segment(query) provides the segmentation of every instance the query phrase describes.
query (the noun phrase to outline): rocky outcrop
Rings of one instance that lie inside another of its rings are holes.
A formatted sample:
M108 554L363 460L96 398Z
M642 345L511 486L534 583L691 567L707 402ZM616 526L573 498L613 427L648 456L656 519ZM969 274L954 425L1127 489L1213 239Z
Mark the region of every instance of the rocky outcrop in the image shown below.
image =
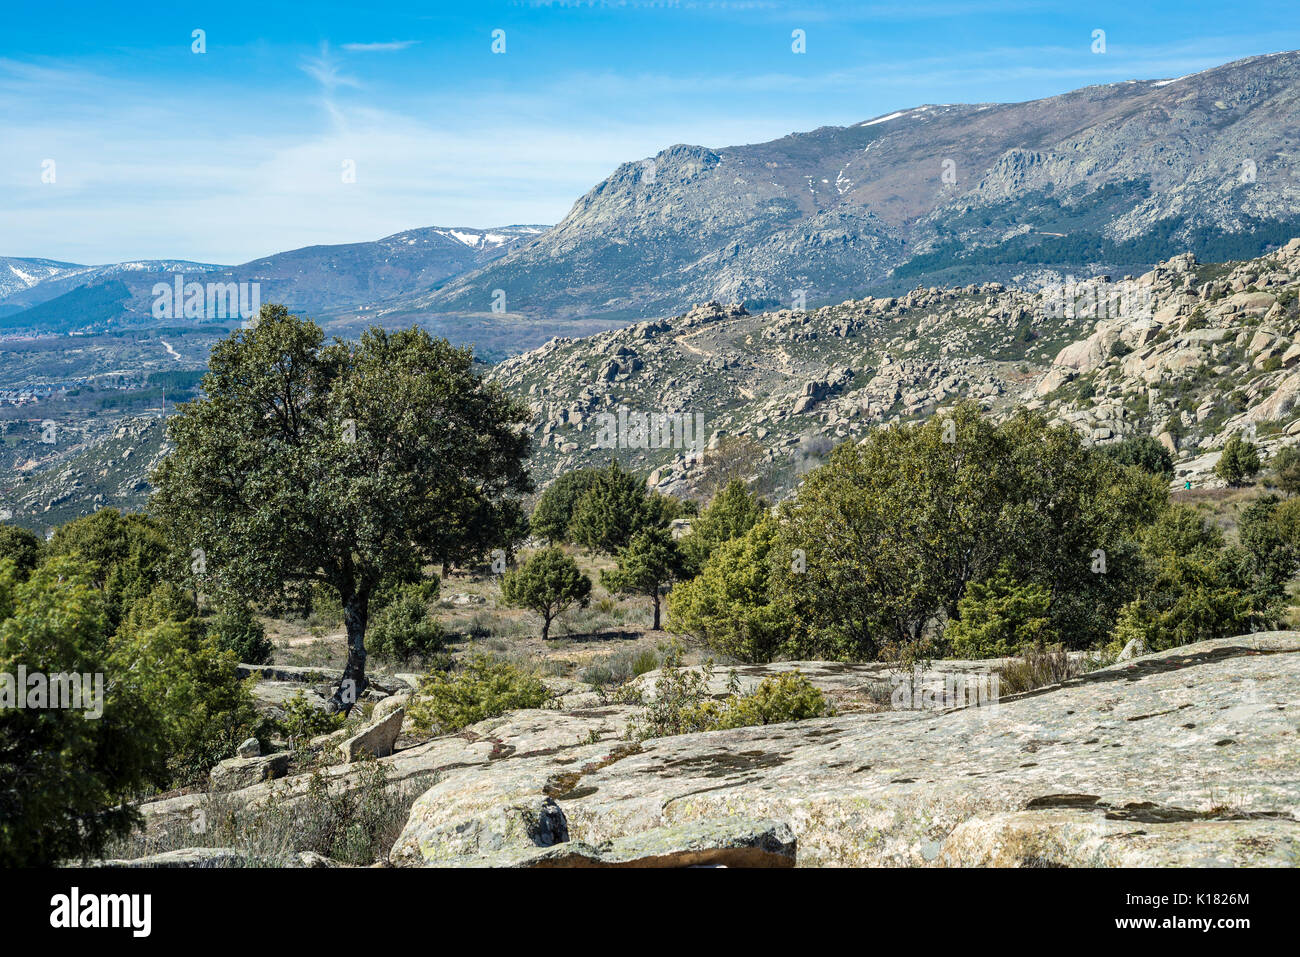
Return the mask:
M209 777L209 787L215 791L242 790L260 782L273 780L285 776L289 770L290 756L287 751L263 756L235 757L224 760L212 768Z
M676 828L728 819L763 820L786 825L794 835L798 865L1195 865L1248 866L1295 862L1300 753L1294 710L1300 687L1300 635L1288 631L1205 642L1125 661L1051 688L1001 700L991 707L867 713L650 740L637 745L609 740L544 750L516 748L500 758L447 769L415 805L390 858L397 864L603 860L642 834L648 842ZM514 721L526 742L558 715L527 711L497 726L498 734Z
M391 755L402 728L406 709L398 707L354 736L341 743L338 748L344 762L349 763L366 758L379 758Z
M796 840L789 827L781 822L748 820L743 818L726 817L657 828L620 838L595 846L576 841L566 841L541 848L517 847L492 854L454 859L451 866L553 868L634 867L646 868L729 867L783 868L795 866Z

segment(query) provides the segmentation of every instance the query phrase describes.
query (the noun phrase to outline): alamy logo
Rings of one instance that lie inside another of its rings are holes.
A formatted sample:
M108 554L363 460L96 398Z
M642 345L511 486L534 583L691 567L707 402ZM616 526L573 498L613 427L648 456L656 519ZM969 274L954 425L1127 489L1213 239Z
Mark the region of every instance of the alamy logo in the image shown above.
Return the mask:
M966 707L986 708L996 706L1000 696L1000 677L996 674L971 673L946 673L940 681L935 675L928 680L918 667L911 674L893 675L890 679L892 687L891 706L894 710L943 710Z
M102 717L104 705L104 677L103 673L83 674L62 672L50 675L40 672L28 672L25 665L19 665L16 675L6 672L0 673L0 710L12 709L17 710L83 710L85 719L94 720Z
M73 886L68 894L56 894L51 899L50 927L64 929L89 928L130 928L136 938L148 937L151 932L151 894L82 894L77 886Z
M703 414L631 412L624 408L619 410L617 416L612 413L599 413L595 416L597 431L595 447L601 449L681 449L689 451L689 458L702 458L704 447L704 435L705 423Z
M1042 308L1046 318L1084 318L1091 319L1124 318L1150 318L1155 304L1151 288L1131 282L1111 283L1103 279L1078 281L1070 275L1063 283L1049 284L1042 289Z
M155 319L202 319L206 320L236 318L250 320L260 312L260 283L210 282L206 283L186 282L183 274L177 273L172 284L161 282L154 285L152 291L153 297L152 314Z

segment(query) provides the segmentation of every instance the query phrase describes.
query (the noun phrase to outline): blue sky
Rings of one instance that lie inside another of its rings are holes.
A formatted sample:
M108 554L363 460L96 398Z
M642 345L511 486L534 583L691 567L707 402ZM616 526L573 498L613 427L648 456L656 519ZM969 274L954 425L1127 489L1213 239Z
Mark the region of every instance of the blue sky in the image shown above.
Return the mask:
M487 226L558 221L577 198L617 166L679 142L717 146L756 142L824 125L843 125L924 103L1008 101L1041 97L1092 84L1178 76L1246 56L1300 47L1295 2L1039 2L1012 0L883 3L648 0L641 2L280 3L229 1L198 4L41 3L8 5L0 37L0 254L94 263L162 257L233 263L308 244L362 241L425 225ZM505 54L492 53L492 30L505 30ZM1106 53L1092 53L1092 31L1106 32ZM191 52L195 29L205 30L206 53ZM806 34L806 54L791 52L795 29ZM44 161L54 160L54 183L41 181ZM343 162L355 163L355 182L343 182Z

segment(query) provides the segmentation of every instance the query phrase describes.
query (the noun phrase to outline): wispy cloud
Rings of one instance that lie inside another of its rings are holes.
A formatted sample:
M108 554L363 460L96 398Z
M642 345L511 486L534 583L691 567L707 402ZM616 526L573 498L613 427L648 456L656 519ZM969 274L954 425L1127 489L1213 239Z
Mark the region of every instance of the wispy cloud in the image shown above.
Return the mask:
M304 58L301 65L302 70L319 82L327 95L332 95L339 87L353 87L358 88L362 85L357 79L341 72L340 66L331 53L328 42L322 44L319 55Z
M392 52L406 49L419 43L417 40L394 40L396 41L357 43L344 43L341 48L346 51L351 52Z

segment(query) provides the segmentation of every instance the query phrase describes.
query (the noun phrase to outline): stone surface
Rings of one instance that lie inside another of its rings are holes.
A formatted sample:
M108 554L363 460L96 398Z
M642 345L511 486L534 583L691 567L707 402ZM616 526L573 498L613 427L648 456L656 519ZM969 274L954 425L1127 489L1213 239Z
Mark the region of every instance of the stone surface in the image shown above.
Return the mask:
M342 743L338 747L343 760L347 762L353 762L367 757L374 758L387 757L393 753L395 742L400 734L405 715L405 708L399 707L388 715Z
M260 745L256 738L248 738L239 745L236 751L236 756L242 758L250 758L259 757L261 753Z
M261 782L283 777L288 772L290 755L287 751L274 754L255 757L236 757L222 761L211 770L209 777L210 788L215 791L240 790Z
M794 867L796 842L791 829L783 823L727 817L656 828L595 846L576 841L554 843L547 847L515 848L507 851L454 861L455 866L553 868L616 867L676 868L685 867Z
M1127 661L1146 654L1148 651L1145 641L1140 637L1135 637L1127 642L1118 657L1117 661Z
M521 859L537 852L543 816L550 848L562 832L572 842L598 848L661 829L727 817L784 822L796 836L798 865L916 866L958 864L1254 865L1298 860L1300 643L1297 633L1263 633L1158 652L983 708L869 713L651 740L638 746L604 741L557 750L517 748L504 758L447 769L415 805L390 857L395 864L462 863L491 854ZM562 860L568 851L551 849L546 856Z

